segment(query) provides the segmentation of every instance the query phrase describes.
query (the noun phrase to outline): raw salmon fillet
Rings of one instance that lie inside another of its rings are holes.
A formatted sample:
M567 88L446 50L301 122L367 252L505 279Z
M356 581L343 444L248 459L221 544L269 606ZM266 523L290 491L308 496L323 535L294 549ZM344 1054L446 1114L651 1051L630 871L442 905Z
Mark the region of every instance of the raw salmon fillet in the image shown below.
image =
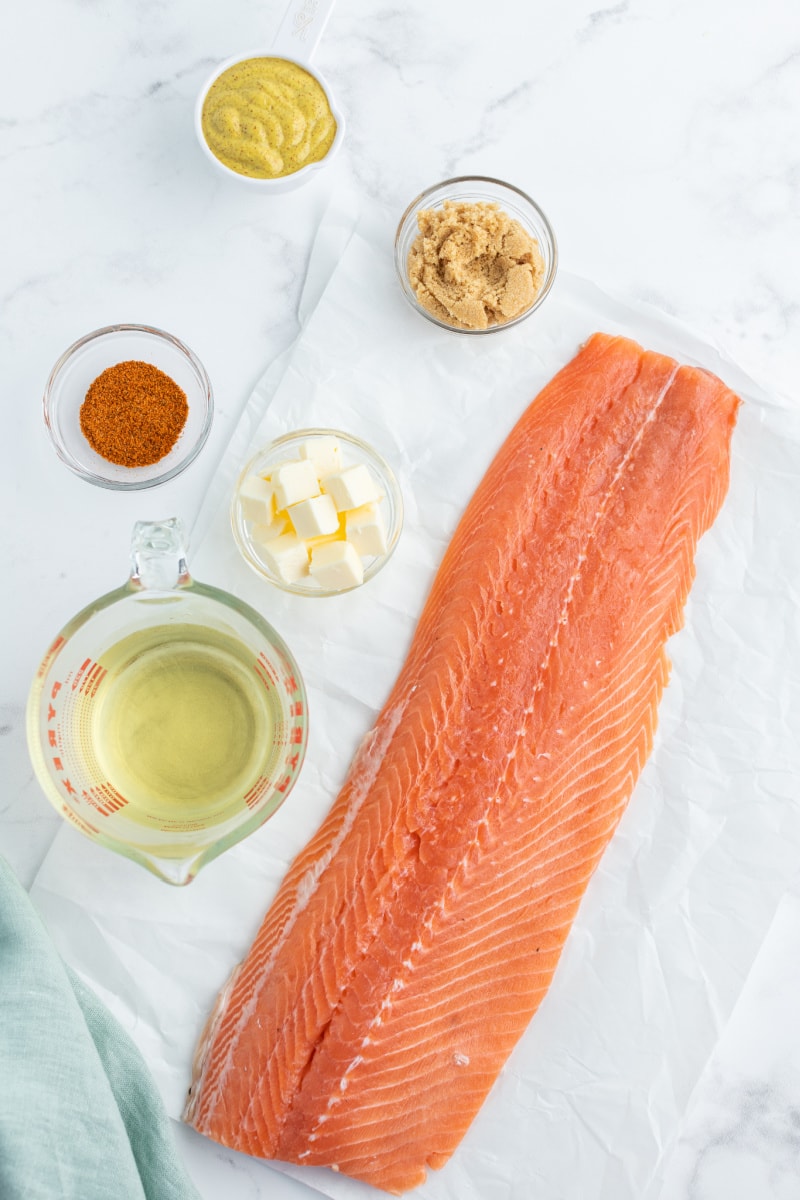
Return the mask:
M185 1119L210 1138L253 1155L333 1168L394 1193L413 1188L453 1153L545 994L591 874L613 834L653 742L657 706L669 672L664 643L682 622L697 540L713 521L728 488L730 440L739 401L715 376L642 349L629 340L596 334L538 396L514 428L476 492L447 550L396 686L357 754L329 817L291 867L248 955L221 995L198 1050Z

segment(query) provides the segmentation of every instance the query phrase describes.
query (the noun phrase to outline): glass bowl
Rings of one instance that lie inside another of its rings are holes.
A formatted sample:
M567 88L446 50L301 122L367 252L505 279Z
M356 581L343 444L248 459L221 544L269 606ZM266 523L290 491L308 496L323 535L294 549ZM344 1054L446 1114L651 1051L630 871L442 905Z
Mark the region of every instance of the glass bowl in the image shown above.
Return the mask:
M102 328L84 336L66 350L53 367L43 397L45 423L59 457L75 474L96 485L114 490L129 491L153 487L177 476L196 458L209 434L213 417L213 393L206 371L192 351L177 338L157 328L141 325L121 324ZM149 363L167 374L186 393L188 412L186 422L173 448L160 460L148 466L128 467L115 464L105 459L91 447L80 428L80 410L90 385L108 367L129 360Z
M545 214L532 198L513 185L488 177L456 177L433 185L414 199L403 214L395 236L394 257L396 272L405 297L414 310L436 325L463 334L489 334L510 328L526 319L541 306L551 289L556 276L558 256L555 234ZM427 310L418 300L408 276L408 262L410 250L419 232L417 216L421 210L442 208L445 201L473 203L495 203L512 218L516 219L537 242L544 261L544 277L542 286L529 307L510 320L479 329L470 329L446 322Z
M241 472L234 491L231 506L231 523L235 541L246 562L260 576L285 591L299 595L316 597L342 594L363 584L334 589L323 588L311 575L295 581L286 581L275 573L263 556L261 545L252 535L253 525L244 518L239 492L245 478L254 475L266 475L281 462L298 458L301 444L317 437L335 437L341 446L343 467L365 464L382 492L379 507L385 524L387 549L384 554L363 558L363 583L373 578L388 561L397 545L403 522L403 507L402 494L393 470L378 452L359 438L336 429L311 428L290 433L276 439L253 456Z

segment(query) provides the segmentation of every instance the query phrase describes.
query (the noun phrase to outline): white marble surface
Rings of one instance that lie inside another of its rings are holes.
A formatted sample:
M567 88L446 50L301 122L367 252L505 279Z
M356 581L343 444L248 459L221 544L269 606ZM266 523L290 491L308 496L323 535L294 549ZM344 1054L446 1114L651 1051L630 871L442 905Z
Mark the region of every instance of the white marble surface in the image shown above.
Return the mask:
M751 1200L756 1197L768 1200L794 1200L800 1193L800 1032L797 1021L797 1001L800 994L800 895L793 891L785 895L727 1026L693 1094L681 1135L667 1169L662 1192L663 1200Z
M243 0L222 6L71 0L45 0L6 13L5 62L0 81L0 278L3 409L7 430L1 440L2 553L7 564L0 733L5 788L0 801L0 849L29 884L58 826L27 763L23 711L29 682L49 637L81 606L125 577L132 520L178 514L191 519L254 380L295 330L295 309L313 231L333 187L343 179L400 211L427 184L455 173L482 173L508 179L537 197L556 227L563 265L632 300L648 300L702 332L761 382L792 396L800 371L800 11L792 0L745 4L740 0L649 0L598 7L576 0L530 6L518 0L410 2L400 8L357 0L335 9L316 59L349 116L346 142L336 164L303 191L265 200L216 177L192 139L192 107L197 89L215 60L270 41L284 9ZM158 324L186 340L202 358L214 382L218 410L209 444L185 476L155 491L126 496L98 491L67 473L52 451L41 419L41 391L55 357L80 334L117 320ZM737 1066L735 1048L723 1061L715 1094L734 1096L744 1069L759 1103L742 1104L724 1131L692 1114L668 1197L705 1200L742 1195L779 1198L800 1193L796 1132L774 1078L779 1051ZM299 1197L309 1190L180 1129L181 1146L204 1197ZM788 975L779 984L793 1000L769 1015L777 1045L791 1045L800 981ZM764 1167L747 1193L741 1190L743 1147Z

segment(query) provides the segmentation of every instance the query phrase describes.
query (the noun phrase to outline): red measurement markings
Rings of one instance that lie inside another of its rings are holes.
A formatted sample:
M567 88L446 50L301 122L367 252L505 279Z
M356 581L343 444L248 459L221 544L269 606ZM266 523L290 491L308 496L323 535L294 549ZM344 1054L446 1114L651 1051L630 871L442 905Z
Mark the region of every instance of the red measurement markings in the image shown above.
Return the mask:
M262 651L259 656L255 664L254 664L262 679L275 685L279 682L277 673L273 665Z
M87 658L78 670L72 682L72 691L74 692L80 687L83 676L89 667L94 665L93 660Z
M85 698L89 699L93 698L107 672L99 663L94 663L91 669L84 678L80 688L80 692L85 694Z
M58 732L55 728L48 729L48 743L50 747L54 749L58 747ZM54 756L51 760L56 771L60 772L64 771L63 763L60 757ZM48 722L54 720L57 714L54 706L50 703L48 706L48 711L47 718ZM55 699L62 686L61 682L55 681L51 691L52 698ZM69 780L63 780L63 782L68 794L76 794Z
M97 811L101 816L108 817L119 811L127 805L128 800L123 796L109 783L105 782L82 792L83 799Z
M291 730L289 740L291 744L298 745L302 744L303 740L303 731L301 726L294 726Z
M250 790L244 795L244 800L249 809L253 809L269 787L269 780L262 776L256 782Z
M62 804L61 808L62 814L79 829L85 833L92 835L99 833L97 828L77 815L74 811L65 804Z
M65 643L65 639L59 635L55 640L47 652L37 672L37 678L42 678L46 673L51 663L62 647Z
M301 701L297 701L289 707L289 711L291 716L299 717L303 715L304 710L303 705Z
M266 674L260 660L259 660L254 663L254 670L267 691L270 691L272 686L272 681Z
M57 696L63 685L60 681L55 681L52 686L51 691L51 699L55 700Z
M48 731L48 745L54 749L58 749L58 730L51 727ZM61 756L52 756L52 765L56 771L63 774L65 769ZM76 790L68 778L64 778L60 781L69 796L76 796ZM54 700L63 685L57 680L53 685L51 694ZM56 710L53 705L48 704L48 723L56 718Z

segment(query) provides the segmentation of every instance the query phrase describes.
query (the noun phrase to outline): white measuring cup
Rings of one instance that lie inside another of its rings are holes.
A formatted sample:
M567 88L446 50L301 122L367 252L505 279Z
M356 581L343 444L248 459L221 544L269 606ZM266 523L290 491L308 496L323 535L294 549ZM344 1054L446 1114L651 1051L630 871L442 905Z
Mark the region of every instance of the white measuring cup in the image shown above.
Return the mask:
M268 194L275 194L293 190L307 183L316 173L330 164L338 152L345 134L345 118L328 83L319 71L312 67L311 62L336 0L291 0L272 45L267 49L261 48L230 57L218 65L204 83L195 105L195 133L206 157L220 173L256 191ZM324 92L336 123L336 133L332 144L323 158L287 175L276 178L255 178L240 173L227 166L216 157L207 142L202 129L202 113L208 91L223 72L240 63L256 58L279 58L296 64L315 78Z

